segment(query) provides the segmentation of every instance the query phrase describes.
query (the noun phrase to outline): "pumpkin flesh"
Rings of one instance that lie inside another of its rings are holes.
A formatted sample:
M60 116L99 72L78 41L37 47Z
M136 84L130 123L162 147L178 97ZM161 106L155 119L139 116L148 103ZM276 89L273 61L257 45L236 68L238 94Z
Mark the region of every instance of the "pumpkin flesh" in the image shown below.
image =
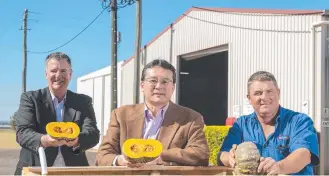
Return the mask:
M123 153L127 158L127 159L133 163L144 163L149 162L160 156L160 155L162 151L162 145L159 141L152 139L129 139L124 142L123 147Z
M72 122L51 122L47 124L46 129L47 134L48 134L52 137L58 139L66 139L71 140L77 138L80 132L80 129L78 125Z

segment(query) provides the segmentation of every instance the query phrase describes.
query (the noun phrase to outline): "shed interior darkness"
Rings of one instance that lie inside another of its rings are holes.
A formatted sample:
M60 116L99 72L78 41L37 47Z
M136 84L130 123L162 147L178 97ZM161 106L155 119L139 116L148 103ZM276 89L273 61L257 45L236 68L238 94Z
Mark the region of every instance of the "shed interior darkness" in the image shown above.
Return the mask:
M179 104L190 108L195 110L203 115L206 125L225 125L225 121L227 117L228 111L228 51L218 53L190 60L186 60L182 57L179 62L180 67L179 69L180 73L179 86Z

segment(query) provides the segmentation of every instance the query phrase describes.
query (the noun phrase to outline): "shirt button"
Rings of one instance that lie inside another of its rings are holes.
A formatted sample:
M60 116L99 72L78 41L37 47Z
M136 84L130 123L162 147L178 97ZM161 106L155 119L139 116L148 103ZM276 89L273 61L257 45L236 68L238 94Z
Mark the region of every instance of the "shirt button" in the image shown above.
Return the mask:
M267 147L269 145L266 143L265 142L264 147Z

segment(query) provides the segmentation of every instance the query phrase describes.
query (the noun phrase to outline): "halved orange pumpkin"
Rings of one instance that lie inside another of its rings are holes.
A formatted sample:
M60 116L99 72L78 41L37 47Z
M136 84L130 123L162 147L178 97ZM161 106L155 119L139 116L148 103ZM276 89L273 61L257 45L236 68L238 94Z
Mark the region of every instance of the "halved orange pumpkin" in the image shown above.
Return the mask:
M51 122L47 124L46 129L47 135L48 133L51 137L61 139L69 139L69 140L77 138L80 133L80 129L78 125L76 123L70 122Z

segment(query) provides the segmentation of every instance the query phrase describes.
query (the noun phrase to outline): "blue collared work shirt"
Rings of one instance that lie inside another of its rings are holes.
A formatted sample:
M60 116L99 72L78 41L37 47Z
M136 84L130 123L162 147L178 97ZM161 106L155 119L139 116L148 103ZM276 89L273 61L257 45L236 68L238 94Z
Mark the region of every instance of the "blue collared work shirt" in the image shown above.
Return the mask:
M301 175L301 174L312 175L313 173L313 166L319 163L319 152L317 134L310 117L304 114L280 107L279 110L279 115L276 119L275 129L274 133L269 136L267 140L265 138L260 122L259 122L255 113L245 116L241 116L233 125L224 141L220 151L229 151L232 147L233 144L239 144L246 141L250 141L256 144L262 157L270 157L277 161L281 160L297 149L302 148L308 149L311 153L311 164L309 164L299 172L294 174Z

